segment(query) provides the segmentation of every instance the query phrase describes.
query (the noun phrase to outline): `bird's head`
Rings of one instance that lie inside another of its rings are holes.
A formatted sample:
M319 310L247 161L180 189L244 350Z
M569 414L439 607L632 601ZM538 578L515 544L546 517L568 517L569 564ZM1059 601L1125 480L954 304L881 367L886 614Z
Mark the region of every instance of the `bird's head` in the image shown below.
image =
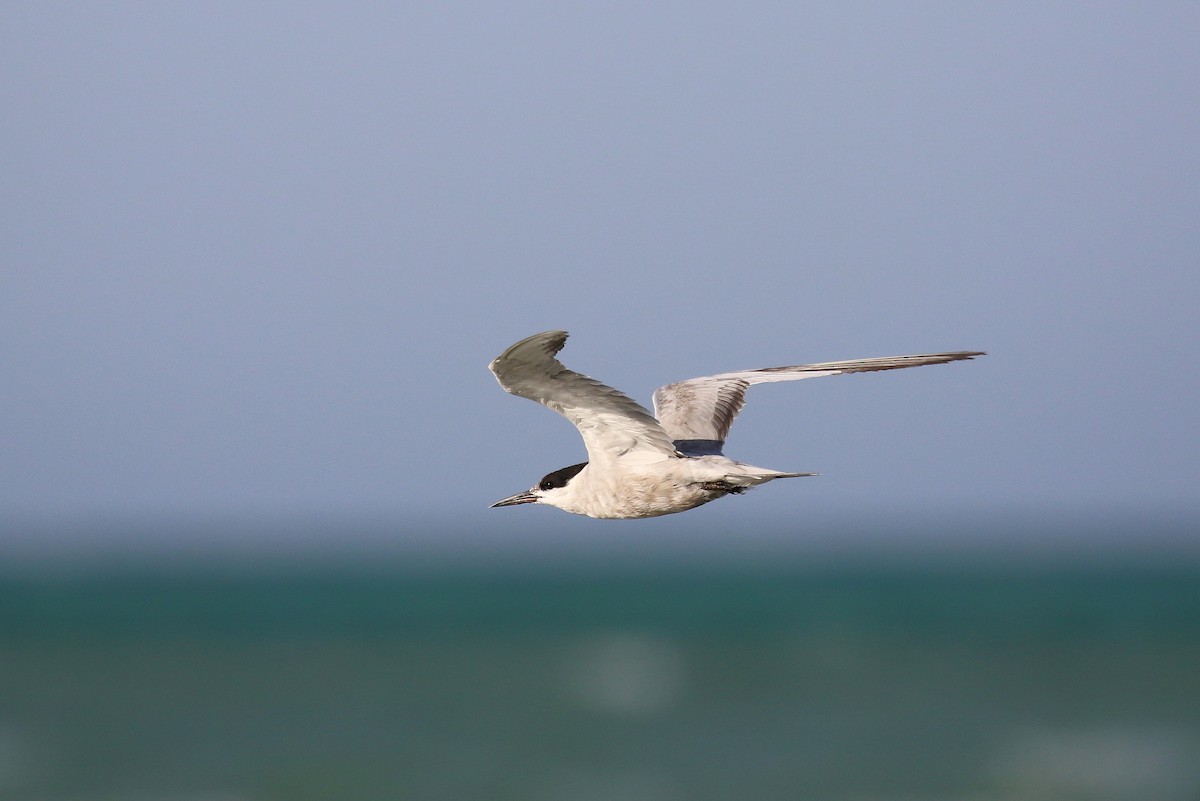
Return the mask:
M534 486L530 489L505 498L492 504L490 508L504 507L529 503L539 503L557 507L561 507L561 502L565 500L568 493L568 484L588 465L587 461L557 470L546 475Z

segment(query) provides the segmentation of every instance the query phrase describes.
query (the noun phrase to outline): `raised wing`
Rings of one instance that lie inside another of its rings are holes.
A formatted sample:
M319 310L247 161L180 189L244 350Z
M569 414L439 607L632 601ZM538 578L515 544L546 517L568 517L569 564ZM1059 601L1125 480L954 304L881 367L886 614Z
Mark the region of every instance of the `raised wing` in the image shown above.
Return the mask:
M535 401L564 416L578 429L583 438L591 462L606 463L622 457L637 456L659 459L677 455L671 439L648 410L620 392L591 378L567 369L555 356L563 347L568 336L566 331L548 331L531 336L511 346L489 365L501 386L510 393Z
M658 389L654 395L655 416L680 451L688 454L719 453L733 421L744 404L746 390L753 384L794 380L847 373L881 371L964 360L985 354L981 352L950 352L946 353L875 358L780 367L726 373L669 384Z

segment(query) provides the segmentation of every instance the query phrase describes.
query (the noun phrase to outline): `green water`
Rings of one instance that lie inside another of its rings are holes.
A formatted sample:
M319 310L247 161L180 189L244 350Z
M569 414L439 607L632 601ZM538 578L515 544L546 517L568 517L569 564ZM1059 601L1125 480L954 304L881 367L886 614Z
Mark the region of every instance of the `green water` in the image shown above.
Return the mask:
M1200 570L1169 564L1075 568L978 563L949 567L780 564L699 569L467 570L408 571L383 563L364 570L334 566L234 572L203 568L82 575L16 575L0 579L0 798L19 800L447 799L664 801L678 799L998 799L1190 800L1200 798Z

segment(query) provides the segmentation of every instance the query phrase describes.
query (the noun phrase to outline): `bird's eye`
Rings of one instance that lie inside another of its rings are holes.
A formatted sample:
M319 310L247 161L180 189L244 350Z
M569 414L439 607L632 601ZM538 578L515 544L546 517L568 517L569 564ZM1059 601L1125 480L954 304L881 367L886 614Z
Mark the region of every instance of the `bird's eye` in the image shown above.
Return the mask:
M546 491L553 489L554 485L551 481L547 480L543 480L539 485L539 489Z

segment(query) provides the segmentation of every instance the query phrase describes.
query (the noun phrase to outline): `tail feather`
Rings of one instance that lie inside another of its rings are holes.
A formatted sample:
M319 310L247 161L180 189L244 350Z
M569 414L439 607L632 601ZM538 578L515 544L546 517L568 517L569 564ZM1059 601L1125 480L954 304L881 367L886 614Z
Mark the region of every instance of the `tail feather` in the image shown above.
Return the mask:
M814 472L786 472L756 468L751 468L751 472L726 474L723 480L733 485L747 487L756 486L779 478L808 477L821 475Z

